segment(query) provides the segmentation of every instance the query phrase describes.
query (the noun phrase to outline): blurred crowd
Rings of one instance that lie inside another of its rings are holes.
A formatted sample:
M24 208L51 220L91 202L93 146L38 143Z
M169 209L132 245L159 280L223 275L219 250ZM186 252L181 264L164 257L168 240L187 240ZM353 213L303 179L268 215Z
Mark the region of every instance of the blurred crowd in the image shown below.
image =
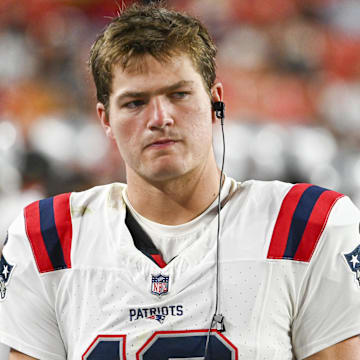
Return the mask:
M267 180L276 179L293 182L310 182L348 194L360 206L360 2L355 0L167 0L169 6L195 14L207 25L218 46L218 77L225 85L226 120L225 125L226 147L225 172L241 181L252 178ZM96 36L111 18L131 1L113 0L30 0L24 1L0 0L0 237L4 239L7 226L22 207L33 200L63 192L81 190L97 184L125 180L124 165L114 146L107 141L96 117L95 108L95 92L87 67L89 49ZM222 154L221 136L217 128L215 136L215 147L219 162Z

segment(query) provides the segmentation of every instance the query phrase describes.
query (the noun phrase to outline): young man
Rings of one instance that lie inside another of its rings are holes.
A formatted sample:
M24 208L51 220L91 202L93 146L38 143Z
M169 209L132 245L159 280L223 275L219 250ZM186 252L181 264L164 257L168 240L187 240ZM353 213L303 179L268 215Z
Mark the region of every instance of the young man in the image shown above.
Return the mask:
M29 205L11 227L1 262L3 291L0 308L0 340L13 348L11 359L212 359L275 359L350 360L360 359L360 279L360 258L359 212L348 198L338 193L310 185L252 181L238 183L227 177L222 178L220 225L217 198L221 179L212 148L212 127L218 123L213 104L221 109L224 88L215 79L215 48L205 28L194 18L154 6L129 8L111 22L92 47L90 63L97 89L97 112L107 135L116 143L126 164L128 186L117 183L98 187L79 193L64 194Z

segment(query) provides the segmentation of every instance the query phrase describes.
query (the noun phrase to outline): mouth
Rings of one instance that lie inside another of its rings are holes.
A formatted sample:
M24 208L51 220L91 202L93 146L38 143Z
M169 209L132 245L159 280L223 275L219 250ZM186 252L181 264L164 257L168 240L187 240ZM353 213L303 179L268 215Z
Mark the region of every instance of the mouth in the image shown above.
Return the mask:
M177 140L171 139L159 139L149 144L147 147L152 148L165 148L173 145L176 144Z

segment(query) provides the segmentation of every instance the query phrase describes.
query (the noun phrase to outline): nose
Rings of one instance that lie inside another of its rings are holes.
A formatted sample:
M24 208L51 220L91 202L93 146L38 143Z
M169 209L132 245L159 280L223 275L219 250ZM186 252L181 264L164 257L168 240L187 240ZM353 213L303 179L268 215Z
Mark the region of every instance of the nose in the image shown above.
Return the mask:
M170 105L162 96L158 96L151 99L149 106L148 121L148 127L150 130L163 129L167 127L167 126L171 126L174 122L172 117L170 114Z

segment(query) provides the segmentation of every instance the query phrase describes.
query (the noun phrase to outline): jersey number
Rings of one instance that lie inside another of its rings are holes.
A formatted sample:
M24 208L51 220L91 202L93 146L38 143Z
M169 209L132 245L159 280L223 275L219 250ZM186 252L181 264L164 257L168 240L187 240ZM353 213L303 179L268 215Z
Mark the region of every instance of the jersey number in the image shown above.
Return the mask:
M191 331L159 331L154 333L139 350L136 354L136 359L139 360L203 360L204 356L208 330L195 330ZM82 360L126 360L126 335L98 335L82 356ZM209 340L207 360L238 360L238 349L224 336L215 330L212 330Z

